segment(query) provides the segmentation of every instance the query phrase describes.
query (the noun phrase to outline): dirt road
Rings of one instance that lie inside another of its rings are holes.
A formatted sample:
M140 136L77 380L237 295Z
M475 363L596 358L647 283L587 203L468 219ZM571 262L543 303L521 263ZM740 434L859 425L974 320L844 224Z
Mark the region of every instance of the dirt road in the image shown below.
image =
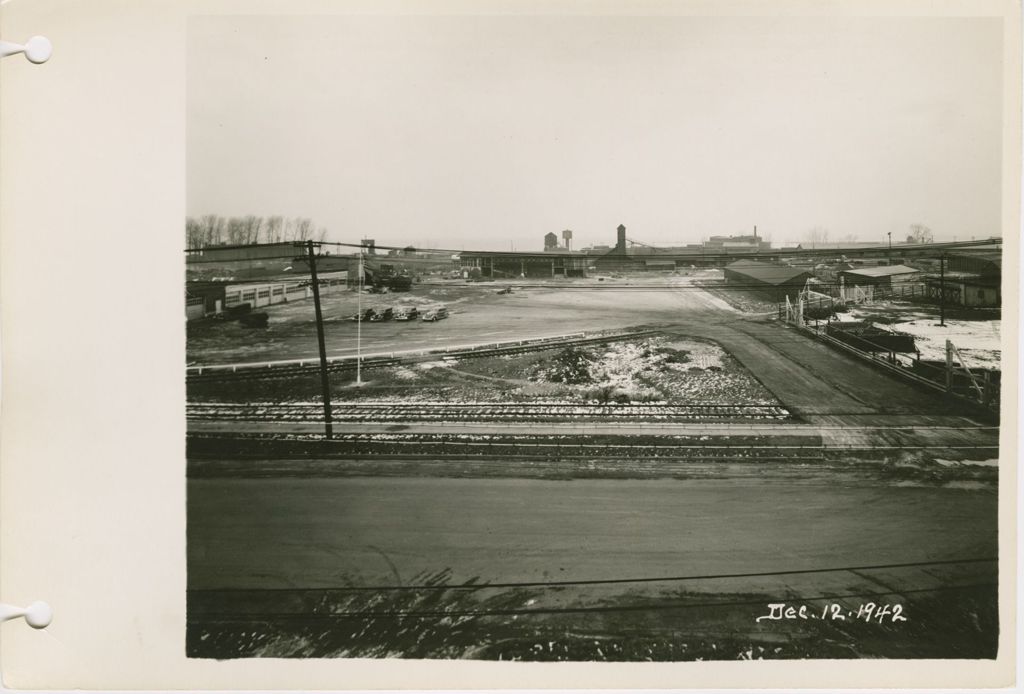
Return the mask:
M194 588L284 588L403 583L421 572L451 569L454 584L477 576L489 582L595 579L783 570L993 556L996 551L996 495L990 491L910 486L845 483L809 476L803 480L694 481L582 480L574 481L370 478L344 479L190 480L188 490L189 587ZM862 586L864 579L846 574L813 581L816 590ZM729 591L763 587L732 580Z
M461 286L431 290L430 297L448 297L452 318L435 323L387 321L362 326L362 352L367 354L525 339L643 325L660 327L683 336L715 340L746 367L790 409L804 415L861 415L872 414L949 415L962 414L939 399L775 323L736 312L705 291L669 277L646 280L652 284L643 290L629 289L598 290L530 289L511 295L497 296L493 287ZM271 327L265 331L253 331L230 325L189 334L189 361L204 364L307 358L316 356L315 326L306 303L269 307ZM354 298L348 293L331 299L339 305L327 310L327 343L330 356L356 353L356 324L342 319Z

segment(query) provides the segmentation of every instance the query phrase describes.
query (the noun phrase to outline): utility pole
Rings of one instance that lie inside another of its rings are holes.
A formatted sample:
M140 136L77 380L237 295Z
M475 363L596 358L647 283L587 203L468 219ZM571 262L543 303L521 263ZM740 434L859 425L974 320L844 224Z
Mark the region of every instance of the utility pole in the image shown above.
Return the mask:
M362 387L361 372L361 325L363 318L361 298L363 293L364 277L363 248L359 248L358 271L357 313L357 342L356 387Z
M945 295L944 274L944 270L945 254L940 256L940 326L944 327L945 325L944 319L945 315L944 304Z
M891 237L892 231L887 232L888 236L888 257L889 265L892 266L892 246Z
M314 242L310 240L306 242L311 275L319 351L323 405L325 422L325 439L332 440L332 416L330 390L330 383L328 371L322 313L316 264L316 256L314 252Z

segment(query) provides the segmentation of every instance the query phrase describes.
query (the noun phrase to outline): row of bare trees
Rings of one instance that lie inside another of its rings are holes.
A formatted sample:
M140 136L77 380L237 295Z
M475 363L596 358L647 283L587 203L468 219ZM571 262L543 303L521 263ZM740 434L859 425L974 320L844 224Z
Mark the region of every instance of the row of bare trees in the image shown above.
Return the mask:
M223 217L219 215L205 215L198 217L186 217L186 248L201 248L214 245L242 245L264 243L303 241L323 241L326 236L326 227L316 227L312 219L299 217L287 218L280 216L261 217L253 215L239 217Z
M817 226L808 231L806 238L811 243L812 247L818 244L827 244L830 240L830 233L828 229L820 226ZM843 236L838 236L831 240L834 243L853 243L857 241L857 234L847 234Z
M933 231L928 227L922 224L914 224L909 227L910 232L906 239L906 243L932 243L934 239ZM812 244L812 248L816 244L825 244L829 242L829 230L821 226L817 226L808 231L807 236L807 240ZM851 243L857 240L856 234L849 234L844 236L835 238L833 242L846 243Z

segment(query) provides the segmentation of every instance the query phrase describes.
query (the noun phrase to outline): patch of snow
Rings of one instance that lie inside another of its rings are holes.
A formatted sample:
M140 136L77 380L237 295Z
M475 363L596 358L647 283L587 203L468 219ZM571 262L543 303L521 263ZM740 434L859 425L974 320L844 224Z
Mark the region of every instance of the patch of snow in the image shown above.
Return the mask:
M401 366L394 369L394 374L396 378L407 381L414 380L418 378L417 374L409 367Z
M1001 342L1000 337L1001 321L969 321L947 320L945 328L937 325L933 317L896 323L891 326L893 330L914 336L916 345L923 359L945 359L945 340L950 340L960 351L968 367L972 366L994 368L999 368L1001 361ZM875 323L876 327L889 328L886 324Z
M692 363L678 365L681 367L696 366L702 369L711 367L724 368L725 351L718 345L714 343L691 340L684 341L673 341L666 344L669 348L688 351Z
M920 352L923 360L945 360L945 341L949 338L961 353L968 367L1001 368L1001 320L971 321L948 319L944 328L938 324L938 317L918 312L908 312L894 322L872 321L872 325L883 330L904 333L915 337L915 345ZM839 322L862 321L878 314L870 308L849 307L845 310L837 313L834 320Z
M977 461L969 460L955 461L936 458L935 463L948 467L958 466L963 465L981 467L998 467L999 463L998 459L989 459Z
M437 368L445 368L457 363L457 360L450 358L445 360L422 362L416 365L421 370L429 370Z

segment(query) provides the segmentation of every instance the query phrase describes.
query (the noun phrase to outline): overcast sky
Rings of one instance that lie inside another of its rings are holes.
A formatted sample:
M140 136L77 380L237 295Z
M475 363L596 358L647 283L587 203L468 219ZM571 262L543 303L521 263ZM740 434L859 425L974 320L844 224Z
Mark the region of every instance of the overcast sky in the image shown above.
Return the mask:
M189 28L187 173L188 214L306 216L328 229L328 240L351 242L369 236L381 244L505 250L541 250L546 232L574 229L574 247L614 243L615 227L624 222L630 238L653 244L684 244L717 234L749 233L753 226L776 242L801 239L813 226L825 227L833 240L853 234L863 241L905 237L909 224L926 223L940 240L999 234L1001 190L1002 29L1000 20L917 18L509 17L352 17L214 17L193 19Z

